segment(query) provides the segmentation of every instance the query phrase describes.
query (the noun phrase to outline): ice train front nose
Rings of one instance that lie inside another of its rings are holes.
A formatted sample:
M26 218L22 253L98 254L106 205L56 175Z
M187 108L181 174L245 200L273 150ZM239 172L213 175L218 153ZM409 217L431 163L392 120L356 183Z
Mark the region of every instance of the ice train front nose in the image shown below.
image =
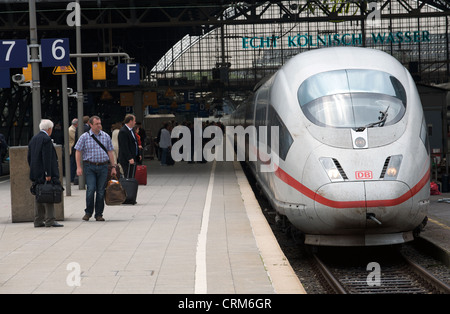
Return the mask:
M357 181L336 182L325 184L318 189L314 196L314 209L315 215L320 222L315 224L315 230L306 236L306 243L320 245L381 245L401 243L413 240L412 230L418 226L423 218L419 213L422 206L427 206L413 196L421 189L423 181L427 182L426 177L414 187L410 188L406 183L399 181L385 181L379 180L355 182Z
M396 230L402 229L401 224L405 223L407 217L411 215L412 207L411 191L405 183L397 181L365 181L361 182L345 182L331 183L324 185L317 190L314 199L314 209L318 218L323 222L324 229L332 230L337 233L345 233L358 230L362 232L366 232L370 229L383 231Z

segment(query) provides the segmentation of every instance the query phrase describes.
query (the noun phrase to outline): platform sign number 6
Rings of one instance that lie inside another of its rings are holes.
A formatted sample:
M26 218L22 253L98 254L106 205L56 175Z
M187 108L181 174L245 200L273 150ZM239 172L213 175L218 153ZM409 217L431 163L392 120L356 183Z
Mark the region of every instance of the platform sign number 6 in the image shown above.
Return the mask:
M55 39L41 39L42 61L42 66L45 67L66 66L70 66L70 62L69 39L67 38L59 38Z

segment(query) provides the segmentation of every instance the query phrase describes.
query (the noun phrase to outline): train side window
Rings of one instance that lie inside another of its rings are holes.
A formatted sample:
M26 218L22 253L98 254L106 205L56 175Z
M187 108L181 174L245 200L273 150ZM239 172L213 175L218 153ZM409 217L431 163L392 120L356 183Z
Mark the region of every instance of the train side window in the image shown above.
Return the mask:
M276 111L272 106L269 106L268 113L268 128L267 133L268 131L267 143L268 147L270 147L272 142L271 126L275 126L278 127L278 133L279 137L278 141L274 141L279 144L278 151L279 157L283 160L285 160L287 156L289 150L293 142L293 139L290 133L280 117Z
M258 127L264 125L266 125L266 114L267 112L269 91L267 87L261 87L257 94L256 99L255 120L255 126Z
M428 133L427 130L427 125L425 119L425 117L423 117L422 122L420 134L420 137L427 151L427 154L430 155L430 150L429 139L428 137L432 128L431 129L429 124L428 127Z

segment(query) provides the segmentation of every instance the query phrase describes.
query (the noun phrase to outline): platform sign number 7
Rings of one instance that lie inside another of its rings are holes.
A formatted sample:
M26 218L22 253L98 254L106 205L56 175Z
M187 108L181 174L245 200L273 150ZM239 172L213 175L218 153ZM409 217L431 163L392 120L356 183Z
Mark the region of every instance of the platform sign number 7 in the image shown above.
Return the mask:
M27 46L27 40L0 40L0 67L5 68L18 68L27 67L28 62L27 55L28 51Z

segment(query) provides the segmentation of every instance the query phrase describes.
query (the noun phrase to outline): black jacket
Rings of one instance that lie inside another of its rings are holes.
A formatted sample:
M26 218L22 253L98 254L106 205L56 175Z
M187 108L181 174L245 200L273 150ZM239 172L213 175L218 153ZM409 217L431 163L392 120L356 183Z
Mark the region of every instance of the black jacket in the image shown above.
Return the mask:
M123 164L127 164L130 159L138 160L139 150L137 155L136 150L138 148L138 144L136 139L131 133L131 132L125 124L120 130L118 135L119 153L118 159L119 163Z
M50 137L45 133L45 132L41 131L30 140L28 147L28 155L27 157L30 168L30 180L37 183L42 183L45 181L45 177L49 176L53 179L59 179L59 174L57 154Z

